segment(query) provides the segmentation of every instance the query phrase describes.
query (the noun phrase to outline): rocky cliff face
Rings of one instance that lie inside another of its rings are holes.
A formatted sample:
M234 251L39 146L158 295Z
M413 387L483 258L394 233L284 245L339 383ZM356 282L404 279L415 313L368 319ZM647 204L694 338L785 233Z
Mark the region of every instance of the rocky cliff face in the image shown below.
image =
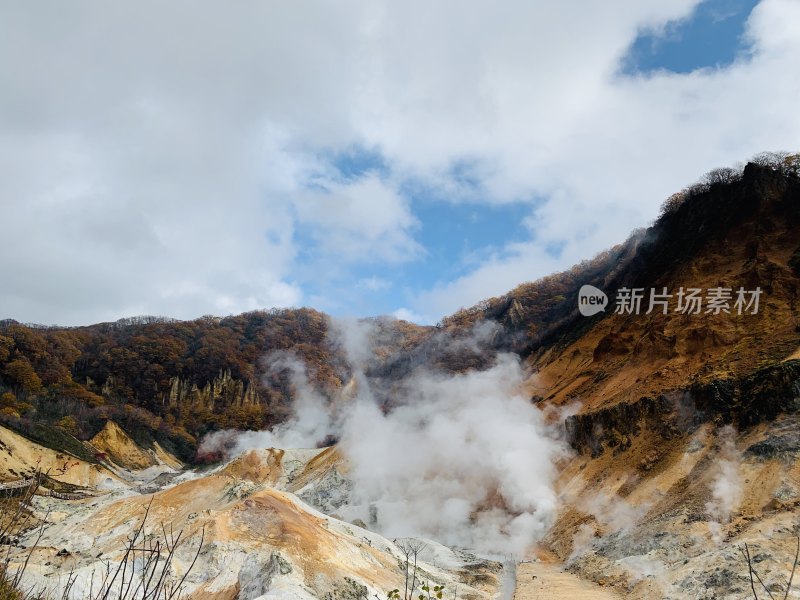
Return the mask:
M748 571L737 550L746 543L755 557L758 572L773 593L784 589L800 527L800 438L800 178L759 164L747 166L739 180L711 184L670 205L657 223L595 259L456 314L431 329L376 322L365 372L386 412L401 380L423 367L449 372L485 369L499 352L518 352L530 374L523 389L563 432L575 453L559 459L555 484L559 510L551 528L530 554L556 561L574 574L631 598L745 598L749 592ZM399 581L397 546L362 527L332 518L346 507L351 487L337 451L254 452L202 477L173 478L168 488L153 482L155 514L184 526L194 540L204 524L211 535L201 574L189 580L196 598L260 597L345 598L384 593ZM69 517L48 542L39 576L53 577L58 546L69 540L83 578L97 562L89 547L112 553L124 524L133 521L144 500L128 489L126 495ZM213 414L230 407L257 406L267 392L256 387L246 365L209 373L201 386L191 377L173 374L158 396L166 414L183 406L198 406ZM676 292L688 288L761 289L760 309L752 314L703 310L695 314L671 309L647 311L627 312L614 310L622 288ZM443 550L423 567L432 578L468 586L475 599L495 594L500 567ZM351 375L342 348L316 337L313 344L280 339L274 344L315 360L323 376L313 382L323 391L327 380L337 389ZM609 293L610 309L591 318L577 311L577 292L586 283ZM88 514L96 523L89 532L78 531ZM291 389L274 381L283 399L291 397ZM305 315L308 328L320 324L314 315Z
M529 392L540 406L559 406L571 413L565 420L566 435L577 455L562 466L558 486L564 509L543 544L577 574L620 590L626 598L660 598L751 597L747 567L738 550L745 542L759 558L756 568L772 591L783 593L794 556L800 501L800 456L794 433L800 407L800 314L798 310L800 283L794 261L800 242L800 180L768 168L748 164L740 181L713 185L672 208L652 227L638 236L635 247L617 267L587 282L609 292L611 310L589 319L574 313L561 319L556 330L529 348ZM739 288L763 290L758 314L653 312L615 314L615 291L623 287L677 291L680 287Z
M763 423L768 425L781 415L797 413L800 409L800 360L790 360L758 370L744 377L720 379L690 385L683 389L654 397L643 397L633 402L622 402L606 408L567 417L565 427L569 442L579 452L589 452L596 457L606 449L612 449L618 452L630 447L632 439L642 434L643 430L667 440L692 434L704 423L719 425L733 425L740 429L748 429Z
M178 377L171 377L169 391L163 397L162 402L171 408L183 406L201 405L212 412L221 406L251 406L263 402L263 396L255 385L248 381L237 380L232 377L230 369L226 369L211 381L206 383L202 388L189 380Z
M199 599L255 600L261 598L290 598L300 600L367 600L404 586L402 540L391 541L360 526L326 515L297 497L325 499L338 488L344 466L334 450L269 450L247 452L222 468L203 474L162 476L145 484L148 494L136 494L140 474L114 493L70 505L59 498L36 497L35 511L59 515L45 531L27 571L26 585L44 587L60 598L67 580L63 575L65 567L73 573L69 598L85 598L93 582L97 585L109 562L115 566L122 560L125 541L146 513L148 521L142 537L148 540L160 540L162 521L181 538L169 578L178 578L189 572L184 584L187 598ZM418 557L417 581L431 582L457 592L460 598L487 600L499 594L501 564L427 542ZM198 562L188 571L195 554Z

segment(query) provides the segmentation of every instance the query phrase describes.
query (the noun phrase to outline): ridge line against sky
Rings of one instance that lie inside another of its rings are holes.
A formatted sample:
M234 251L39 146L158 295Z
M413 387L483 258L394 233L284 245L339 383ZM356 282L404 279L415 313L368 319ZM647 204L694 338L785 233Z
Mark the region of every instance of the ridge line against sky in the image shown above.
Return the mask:
M177 2L34 4L0 0L0 207L5 250L0 255L0 318L69 325L107 321L138 314L159 314L183 319L279 306L310 306L337 316L392 315L425 323L591 257L654 219L661 201L712 168L730 165L765 150L796 150L800 144L800 3L796 0L698 0L530 3L342 1L286 4Z

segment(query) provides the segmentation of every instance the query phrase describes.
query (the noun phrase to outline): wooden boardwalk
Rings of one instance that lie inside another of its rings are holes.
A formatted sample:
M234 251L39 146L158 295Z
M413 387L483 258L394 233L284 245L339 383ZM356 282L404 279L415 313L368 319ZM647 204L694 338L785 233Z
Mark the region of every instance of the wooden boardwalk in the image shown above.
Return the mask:
M0 491L4 490L8 490L17 489L28 487L39 483L39 477L34 477L32 478L26 479L2 483L0 483Z
M67 492L58 492L46 488L38 489L41 484L42 477L38 475L33 477L25 479L0 483L0 491L27 488L34 486L36 487L35 494L42 496L51 497L64 500L76 500L93 497L95 494L79 494Z

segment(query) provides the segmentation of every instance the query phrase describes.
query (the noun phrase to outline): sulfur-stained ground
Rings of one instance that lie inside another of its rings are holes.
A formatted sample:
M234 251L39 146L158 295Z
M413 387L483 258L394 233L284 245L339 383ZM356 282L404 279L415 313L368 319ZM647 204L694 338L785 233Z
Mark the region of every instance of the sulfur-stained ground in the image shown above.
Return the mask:
M573 574L563 570L559 564L538 561L527 563L521 563L517 570L517 585L513 600L618 600L623 598L611 590L580 578Z

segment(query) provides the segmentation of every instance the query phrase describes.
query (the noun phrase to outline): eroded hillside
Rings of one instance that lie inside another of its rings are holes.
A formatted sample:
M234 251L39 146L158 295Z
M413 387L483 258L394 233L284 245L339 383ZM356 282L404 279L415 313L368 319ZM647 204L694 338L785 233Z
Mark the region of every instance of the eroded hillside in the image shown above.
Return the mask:
M69 563L85 582L101 554L114 557L125 532L152 499L152 517L184 529L193 544L208 533L199 571L186 579L194 598L372 597L400 584L399 546L378 534L394 513L394 525L412 524L455 542L478 539L447 530L452 523L479 530L497 548L513 548L523 562L517 597L559 596L557 580L570 592L636 598L748 598L753 590L741 550L746 542L755 569L771 593L781 594L791 571L800 523L800 440L798 434L800 400L800 177L774 164L748 164L744 169L672 198L655 224L593 260L458 313L429 329L387 319L356 323L347 337L335 322L317 313L256 314L192 323L145 323L72 330L36 330L9 323L0 333L6 422L50 448L37 449L52 468L64 457L76 462L72 483L113 493L72 501L42 496L36 510L60 515L38 552L32 575L49 582ZM430 543L425 573L465 598L497 597L508 568ZM197 436L224 428L208 457L217 459L253 446L257 448L209 471L178 474L181 465L168 452L193 460ZM6 433L6 480L23 476L34 468L22 437ZM608 294L607 310L586 318L578 312L578 290L587 283ZM335 449L264 449L288 438L285 428L297 427L310 446L340 443ZM688 289L697 289L703 303L697 311L679 309ZM638 310L619 310L626 289L643 293ZM736 306L737 291L758 292L758 305ZM238 429L271 427L271 433L242 435ZM728 290L724 303L709 303L714 290ZM193 553L189 542L178 564L185 568ZM651 291L665 301L648 311ZM48 371L56 355L64 370Z
M73 481L80 494L52 494L43 486L33 497L31 507L43 528L29 531L11 549L11 566L18 567L27 559L23 587L65 598L95 598L102 581L112 581L107 588L124 597L142 597L142 590L131 592L130 581L140 582L145 547L157 541L171 546L167 578L170 583L180 582L183 597L200 599L273 598L363 600L405 585L406 548L417 547L413 572L417 588L427 581L458 591L459 597L474 600L496 597L501 587L502 565L431 541L389 540L370 530L362 523L349 523L331 515L331 498L346 495L345 476L348 467L334 448L250 451L220 467L202 473L180 472L165 464L132 471L112 463L98 468L76 463L53 474L56 479ZM41 467L50 467L51 452L2 429L4 449L22 461L29 459ZM114 437L103 438L112 456L133 450L136 445L113 426ZM110 572L123 565L117 580L106 576Z

